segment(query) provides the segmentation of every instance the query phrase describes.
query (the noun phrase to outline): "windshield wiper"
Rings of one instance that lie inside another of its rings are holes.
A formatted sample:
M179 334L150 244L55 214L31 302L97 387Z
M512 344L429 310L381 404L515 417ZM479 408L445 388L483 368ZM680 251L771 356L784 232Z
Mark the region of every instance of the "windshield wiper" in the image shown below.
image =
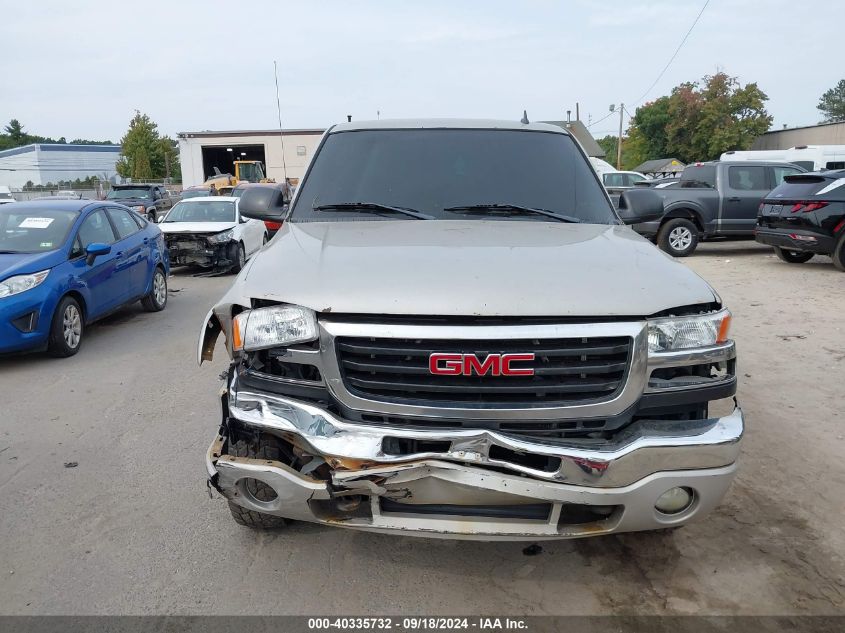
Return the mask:
M316 205L311 208L315 211L337 211L360 210L383 211L403 214L416 219L427 220L431 220L435 219L434 217L409 208L400 207L371 202L347 202L340 203Z
M512 204L487 204L465 205L455 206L444 208L444 211L451 212L467 212L504 211L513 214L534 214L552 218L557 221L571 223L581 223L580 219L575 217L558 214L552 211L544 209Z

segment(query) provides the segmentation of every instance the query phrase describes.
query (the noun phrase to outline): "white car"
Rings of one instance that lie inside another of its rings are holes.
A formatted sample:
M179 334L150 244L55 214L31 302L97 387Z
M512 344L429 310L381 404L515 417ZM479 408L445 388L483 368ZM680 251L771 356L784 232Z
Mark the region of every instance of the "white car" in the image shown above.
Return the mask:
M11 190L8 186L0 185L0 204L12 203L16 201L11 194Z
M621 190L631 188L635 186L637 182L641 182L649 179L645 175L634 171L613 171L611 172L605 172L601 174L602 182L606 189Z
M159 224L169 250L171 265L198 265L205 268L238 272L242 269L247 259L259 250L269 239L265 224L261 221L242 217L238 210L239 199L234 197L210 196L182 200L171 209Z

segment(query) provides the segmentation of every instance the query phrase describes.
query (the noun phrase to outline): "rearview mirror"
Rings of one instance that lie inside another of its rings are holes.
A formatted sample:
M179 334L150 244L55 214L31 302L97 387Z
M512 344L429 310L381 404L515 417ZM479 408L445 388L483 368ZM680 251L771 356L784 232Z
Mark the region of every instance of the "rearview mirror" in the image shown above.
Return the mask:
M86 248L86 264L90 266L94 263L96 257L108 254L111 250L111 246L103 243L98 243L94 242L89 244Z
M662 218L664 212L663 201L659 194L649 189L631 189L622 193L619 202L617 212L620 218L627 225L644 223L658 220Z
M287 215L288 207L284 202L282 190L274 186L266 186L254 185L245 190L239 201L239 213L245 218L274 221L281 221Z

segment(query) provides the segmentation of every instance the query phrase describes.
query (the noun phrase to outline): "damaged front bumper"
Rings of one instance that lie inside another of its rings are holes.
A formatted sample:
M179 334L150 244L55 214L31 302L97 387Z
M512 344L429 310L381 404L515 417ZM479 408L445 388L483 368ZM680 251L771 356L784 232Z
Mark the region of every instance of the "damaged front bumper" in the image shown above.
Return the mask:
M171 265L196 265L204 268L227 269L231 267L236 263L232 257L233 249L237 248L237 242L213 243L202 237L192 237L188 239L177 239L171 238L167 240Z
M529 540L567 538L669 527L683 524L716 508L734 477L745 422L739 407L723 417L690 421L636 421L609 440L572 440L548 442L484 429L407 429L348 422L310 403L238 389L236 377L223 395L224 424L208 451L206 463L210 484L230 501L252 511L294 519L365 530L438 537L490 540ZM311 457L307 467L297 469L279 461L246 458L230 455L228 431L233 427L244 433L270 433L289 443L295 453ZM692 492L691 505L676 514L664 514L655 509L655 502L665 491L680 486ZM250 480L262 481L277 494L271 501L260 500L250 493Z

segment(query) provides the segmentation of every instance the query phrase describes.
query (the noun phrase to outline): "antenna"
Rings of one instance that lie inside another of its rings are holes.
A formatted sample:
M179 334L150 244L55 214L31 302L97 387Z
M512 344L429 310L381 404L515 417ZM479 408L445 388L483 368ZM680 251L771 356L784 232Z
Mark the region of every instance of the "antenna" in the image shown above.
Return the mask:
M524 110L523 115L523 116L520 122L523 124L529 124L529 121L527 115L527 110Z
M274 59L274 70L276 93L277 107L279 127L281 148L282 150L283 175L285 184L289 183L288 182L286 167L285 150L282 123L280 103L278 78L277 67L277 63Z

